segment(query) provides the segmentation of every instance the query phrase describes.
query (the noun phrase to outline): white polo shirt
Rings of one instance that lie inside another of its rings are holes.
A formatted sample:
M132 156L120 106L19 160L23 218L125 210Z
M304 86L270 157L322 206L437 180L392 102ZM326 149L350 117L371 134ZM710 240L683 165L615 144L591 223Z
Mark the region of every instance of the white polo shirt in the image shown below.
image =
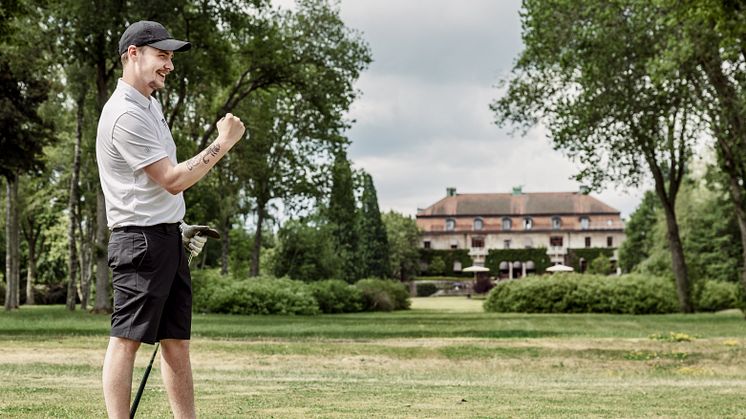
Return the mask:
M175 223L184 218L185 206L182 192L174 196L150 178L143 169L147 166L166 157L173 165L177 164L175 144L159 103L152 97L146 97L129 84L120 79L114 92L103 108L97 129L96 154L100 180L105 198L108 227L112 228L132 225L145 226L167 223Z

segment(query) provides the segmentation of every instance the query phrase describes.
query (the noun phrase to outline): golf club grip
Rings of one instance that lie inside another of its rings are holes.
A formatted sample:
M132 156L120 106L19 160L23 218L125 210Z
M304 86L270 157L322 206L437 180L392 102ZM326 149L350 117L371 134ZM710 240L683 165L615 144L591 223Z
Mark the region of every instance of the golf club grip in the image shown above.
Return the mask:
M159 343L157 342L149 363L145 371L137 392L132 405L130 412L130 419L134 418L136 412L146 384L148 378L151 371L154 360L158 350Z

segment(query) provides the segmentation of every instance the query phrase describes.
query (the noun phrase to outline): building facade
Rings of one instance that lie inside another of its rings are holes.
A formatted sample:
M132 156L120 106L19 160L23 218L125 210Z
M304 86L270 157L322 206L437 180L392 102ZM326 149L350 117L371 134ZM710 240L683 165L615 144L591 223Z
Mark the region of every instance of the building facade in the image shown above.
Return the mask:
M552 264L567 264L568 249L609 248L614 249L614 261L616 256L616 250L624 239L624 225L619 211L593 197L583 190L575 192L525 193L519 188L514 188L512 193L457 194L455 188L448 188L446 197L425 209L418 209L416 221L421 233L421 247L432 249L467 249L475 265L483 265L489 249L545 248ZM509 266L510 276L514 278L513 267L525 275L527 267L531 271L530 261L516 261L516 266Z

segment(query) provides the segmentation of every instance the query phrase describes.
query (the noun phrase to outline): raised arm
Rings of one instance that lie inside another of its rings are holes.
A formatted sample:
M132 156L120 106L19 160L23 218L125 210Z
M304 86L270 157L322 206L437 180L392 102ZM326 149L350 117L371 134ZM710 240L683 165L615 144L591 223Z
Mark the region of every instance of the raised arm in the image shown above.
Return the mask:
M189 188L205 176L208 172L242 137L245 131L244 125L238 117L229 113L217 123L218 137L210 146L192 158L174 166L168 158L164 158L145 167L144 170L149 177L160 185L170 193L175 195Z

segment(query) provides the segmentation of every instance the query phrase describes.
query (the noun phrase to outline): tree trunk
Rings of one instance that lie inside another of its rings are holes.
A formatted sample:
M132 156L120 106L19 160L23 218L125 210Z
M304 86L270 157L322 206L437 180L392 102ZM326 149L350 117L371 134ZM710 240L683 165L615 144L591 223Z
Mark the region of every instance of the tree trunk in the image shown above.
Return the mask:
M667 202L663 202L663 207L666 220L667 230L667 238L672 257L672 268L675 279L677 293L681 311L685 313L693 313L694 309L692 304L690 287L688 273L678 226L675 216L675 209Z
M265 210L266 203L262 201L257 203L257 223L252 252L250 276L255 277L259 275L260 271L259 263L260 261L260 256L262 241L262 228L265 216L266 208Z
M6 202L6 286L5 310L11 310L19 307L19 285L20 281L19 274L19 254L18 217L17 203L18 177L14 174L6 177L6 187L7 191Z
M36 239L31 239L33 240L28 240L28 262L27 273L26 296L26 305L35 305L34 291L33 287L36 281Z
M76 229L79 223L77 219L79 200L79 186L80 160L83 125L85 93L82 93L78 98L77 102L76 123L76 136L74 148L73 164L69 188L68 214L69 218L69 222L67 234L68 240L68 291L67 308L74 311L75 300L71 295L79 276L79 264L77 248ZM85 300L81 294L81 309L85 310L87 305Z
M229 235L230 231L230 216L225 216L222 220L220 228L221 238L221 275L227 275L229 270L228 267L229 259L230 243L230 239Z
M109 288L110 279L109 278L108 255L108 243L107 226L105 204L103 193L99 186L97 189L97 202L96 217L97 223L96 234L93 254L96 262L96 299L93 311L97 313L110 313L112 310L110 299Z

